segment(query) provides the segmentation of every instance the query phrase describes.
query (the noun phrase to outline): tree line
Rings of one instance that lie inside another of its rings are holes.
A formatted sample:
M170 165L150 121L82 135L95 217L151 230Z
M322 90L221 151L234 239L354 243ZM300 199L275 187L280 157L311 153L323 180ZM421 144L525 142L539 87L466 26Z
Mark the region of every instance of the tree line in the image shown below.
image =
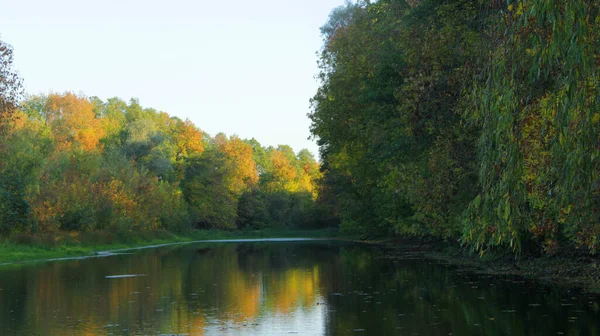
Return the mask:
M319 89L312 99L311 132L320 145L321 164L305 149L296 154L289 146L265 147L256 141L202 133L194 124L140 105L138 100L102 99L68 93L31 96L21 101L20 80L12 68L12 48L0 42L0 229L1 233L70 230L133 230L207 228L319 227L338 224L343 231L365 237L408 235L458 241L480 253L496 248L551 254L574 249L595 253L600 245L600 29L600 3L590 0L381 0L374 2L363 0L334 9L322 29L323 46L319 54Z
M239 229L280 228L306 228L319 224L318 211L314 202L318 194L317 181L320 177L319 164L307 149L296 153L287 145L265 147L254 139L247 140L221 134L211 137L188 120L182 120L161 111L141 106L137 98L127 101L117 98L101 99L68 92L23 97L20 80L12 67L12 47L0 42L0 76L0 106L2 113L0 119L0 234L93 231L108 231L126 234L137 231L164 230L180 232L195 228Z
M352 2L334 10L321 30L324 41L319 60L319 90L312 100L311 131L319 143L324 174L320 201L340 218L343 230L365 236L400 234L435 237L460 242L481 253L496 247L556 255L567 248L596 253L600 240L600 2L587 0L556 1L552 0L380 0Z

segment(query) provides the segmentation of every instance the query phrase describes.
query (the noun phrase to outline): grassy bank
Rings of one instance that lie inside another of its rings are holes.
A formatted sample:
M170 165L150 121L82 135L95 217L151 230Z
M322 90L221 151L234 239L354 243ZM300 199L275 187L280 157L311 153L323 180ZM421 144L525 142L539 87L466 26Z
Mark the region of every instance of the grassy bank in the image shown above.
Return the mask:
M5 263L85 256L90 256L102 251L140 247L152 245L208 240L227 239L260 238L297 238L301 237L316 238L334 237L338 235L337 229L306 230L266 229L264 230L234 231L212 230L195 230L180 234L175 234L164 230L156 231L129 232L125 234L118 234L104 231L88 232L66 232L39 234L16 234L9 237L5 237L0 240L0 264Z

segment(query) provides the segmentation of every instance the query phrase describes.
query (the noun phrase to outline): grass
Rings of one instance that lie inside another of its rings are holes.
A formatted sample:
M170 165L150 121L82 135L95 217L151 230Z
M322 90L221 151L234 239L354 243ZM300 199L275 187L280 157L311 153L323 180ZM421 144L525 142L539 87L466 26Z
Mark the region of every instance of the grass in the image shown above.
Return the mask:
M0 239L0 264L27 261L86 256L94 255L96 252L164 244L208 240L233 239L268 238L329 238L338 236L338 231L334 229L306 230L276 229L264 229L262 230L230 231L218 230L195 230L182 234L176 234L163 230L153 231L131 232L119 234L105 231L91 232L64 232L40 234L18 234Z

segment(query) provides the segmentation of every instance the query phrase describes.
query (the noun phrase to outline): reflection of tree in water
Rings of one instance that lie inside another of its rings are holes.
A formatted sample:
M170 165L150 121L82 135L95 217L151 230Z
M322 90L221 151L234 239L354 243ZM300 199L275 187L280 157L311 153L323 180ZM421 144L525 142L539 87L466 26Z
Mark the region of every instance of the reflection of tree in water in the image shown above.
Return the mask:
M316 263L315 255L320 255L325 250L329 256L335 256L335 251L328 248L323 250L321 245L307 244L262 244L238 245L237 254L240 267L244 272L260 278L262 282L264 304L267 308L279 313L288 313L298 307L308 308L315 305L317 296L319 292L320 265Z
M319 273L306 248L299 249L267 245L232 245L172 248L140 252L136 254L74 262L62 262L36 266L28 266L11 272L2 285L12 289L1 292L4 296L0 319L4 327L24 333L45 334L64 328L76 334L107 332L105 326L118 325L119 330L159 330L167 332L196 333L208 323L243 323L259 319L266 314L290 312L301 307L308 308L315 304ZM145 276L125 279L105 279L108 274L145 274Z
M332 334L343 334L356 329L362 329L379 334L414 334L445 335L449 333L469 335L511 335L552 334L561 331L570 334L598 335L600 331L595 322L598 310L587 310L587 297L538 286L518 279L480 276L458 270L450 271L444 266L423 260L391 260L380 258L366 250L347 248L342 251L339 264L323 268L327 274L322 276L322 282L333 286L328 290L330 309L336 312L329 315L328 324ZM575 316L582 323L569 323L569 316ZM343 279L347 281L325 281L325 277ZM343 295L330 295L337 292Z
M382 258L380 253L363 246L316 243L262 243L257 244L203 245L176 247L144 251L135 254L89 260L24 266L0 271L0 300L0 333L5 334L54 334L65 331L74 334L100 334L127 329L131 332L149 333L164 332L198 334L207 326L237 327L264 322L271 318L301 310L309 311L321 304L327 304L327 328L330 334L345 334L358 328L377 334L415 333L436 335L459 334L520 335L562 332L595 335L599 332L594 322L598 312L589 309L585 297L542 287L534 287L513 279L500 281L455 270L421 260L393 260ZM105 279L113 274L143 274L147 276L125 279ZM575 317L578 323L569 323L569 317Z

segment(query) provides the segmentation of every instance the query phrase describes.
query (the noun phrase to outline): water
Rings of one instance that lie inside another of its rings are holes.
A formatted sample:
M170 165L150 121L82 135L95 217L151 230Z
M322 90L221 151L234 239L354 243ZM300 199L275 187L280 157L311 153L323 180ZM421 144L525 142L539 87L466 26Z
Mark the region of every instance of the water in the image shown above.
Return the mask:
M390 259L375 247L320 241L274 241L270 242L217 243L171 246L100 258L21 265L0 266L0 335L451 335L600 335L600 299L595 295L549 287L515 278L480 275L432 261L412 258Z

